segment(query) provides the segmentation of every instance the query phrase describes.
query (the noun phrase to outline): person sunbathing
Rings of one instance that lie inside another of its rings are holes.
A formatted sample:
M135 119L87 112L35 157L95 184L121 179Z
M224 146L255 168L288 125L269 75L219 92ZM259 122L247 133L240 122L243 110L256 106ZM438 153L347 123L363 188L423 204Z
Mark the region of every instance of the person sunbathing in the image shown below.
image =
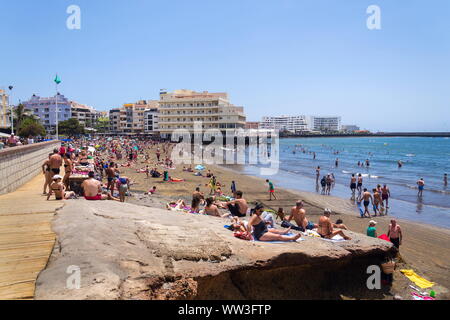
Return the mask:
M204 214L213 216L222 217L222 215L219 210L217 206L214 203L214 201L212 197L210 197L206 199L206 205L203 211L201 212Z
M345 240L351 240L351 238L345 235L342 230L335 230L333 229L333 225L330 220L331 210L326 208L324 211L323 216L320 217L317 231L322 238L331 239L335 236L338 235L342 236Z
M185 200L180 199L175 202L173 202L173 201L166 204L166 208L169 210L178 211L185 210L183 209L187 206L186 205L184 201Z
M286 236L291 231L289 229L282 231L275 229L269 229L267 226L265 221L261 218L264 208L260 203L254 208L254 212L250 219L248 223L247 231L250 235L253 227L253 233L251 237L256 240L261 241L290 241L299 239L301 236L301 234L297 234L292 236Z

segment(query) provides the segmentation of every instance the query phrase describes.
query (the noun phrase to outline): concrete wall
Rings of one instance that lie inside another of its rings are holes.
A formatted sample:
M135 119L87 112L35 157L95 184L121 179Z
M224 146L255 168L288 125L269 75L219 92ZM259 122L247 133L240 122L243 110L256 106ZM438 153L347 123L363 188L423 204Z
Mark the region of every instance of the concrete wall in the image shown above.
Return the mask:
M13 147L0 150L0 194L12 192L42 172L41 166L53 149L60 146L60 141L48 141L29 145Z

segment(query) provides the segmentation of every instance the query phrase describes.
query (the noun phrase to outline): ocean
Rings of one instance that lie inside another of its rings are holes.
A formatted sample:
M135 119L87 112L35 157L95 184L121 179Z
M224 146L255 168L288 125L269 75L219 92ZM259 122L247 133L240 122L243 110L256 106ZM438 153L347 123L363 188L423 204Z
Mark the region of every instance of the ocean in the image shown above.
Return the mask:
M442 227L450 229L450 187L445 187L443 181L444 172L450 175L450 139L446 137L360 137L346 138L294 138L280 139L280 169L276 175L268 177L274 182L275 186L311 192L320 193L315 181L315 170L317 166L321 166L321 176L331 172L335 175L336 183L330 195L350 200L351 194L349 186L352 173L361 173L363 177L363 186L371 191L378 184L386 184L390 189L391 195L388 214L395 217ZM243 173L259 177L259 165L246 165ZM423 197L418 198L416 181L422 177L426 183ZM367 158L370 163L370 167L358 167L358 161L364 162ZM400 160L404 164L400 169L396 163ZM312 151L316 153L316 160L313 159ZM336 168L335 164L336 158L340 159ZM355 214L359 213L355 204Z

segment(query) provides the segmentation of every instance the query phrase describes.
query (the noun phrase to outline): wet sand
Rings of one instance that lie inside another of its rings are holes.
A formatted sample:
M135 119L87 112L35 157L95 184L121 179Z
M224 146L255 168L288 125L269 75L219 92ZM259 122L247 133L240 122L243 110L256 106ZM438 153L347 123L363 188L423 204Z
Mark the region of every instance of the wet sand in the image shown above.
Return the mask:
M394 292L403 293L404 298L409 299L405 296L411 289L407 287L411 282L399 272L399 269L412 268L421 276L437 284L433 288L438 294L438 298L450 298L449 294L446 288L450 288L450 248L449 244L450 236L450 230L402 220L397 220L402 228L404 239L400 249L401 260L395 275ZM350 230L365 234L370 218L360 218L347 200L331 196L327 196L293 190L279 189L275 185L275 193L277 200L269 201L268 186L264 179L243 175L238 172L239 166L234 167L235 170L222 167L205 165L204 175L209 168L223 186L222 191L227 195L231 195L230 186L233 179L236 183L237 189L243 191L245 199L251 204L258 202L263 203L265 207L276 210L281 206L287 213L299 198L304 200L307 217L316 224L325 206L333 210L332 220L341 219ZM150 206L161 206L170 199L174 201L181 198L191 202L193 192L197 186L207 196L209 192L208 184L209 178L196 176L191 172L182 171L183 165L177 165L175 169L169 169L169 175L174 178L183 178L184 182L163 182L161 178L146 178L146 173L137 173L136 169L144 168L146 164L140 156L134 168L120 167L122 174L131 178L134 183L130 189L140 194L148 191L152 186L156 186L157 194L153 196L144 196L140 195L136 198L131 197L127 201ZM377 221L377 233L380 235L387 232L390 216L384 216L371 218ZM152 156L148 164L150 168L155 167L155 161ZM162 172L164 168L158 165L158 171Z

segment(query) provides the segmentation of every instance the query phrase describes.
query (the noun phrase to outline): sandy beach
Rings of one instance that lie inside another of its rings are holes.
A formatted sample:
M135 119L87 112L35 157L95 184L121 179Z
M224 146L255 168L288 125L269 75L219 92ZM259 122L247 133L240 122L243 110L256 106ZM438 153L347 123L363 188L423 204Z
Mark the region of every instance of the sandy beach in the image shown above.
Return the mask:
M450 288L450 280L448 276L450 269L450 250L448 243L450 236L450 230L402 220L397 220L402 228L404 237L400 252L401 258L395 273L394 292L404 293L409 290L408 285L412 283L398 271L402 269L412 269L421 276L437 284L432 288L438 293L439 298L450 298L446 288ZM227 195L231 195L230 186L234 179L238 190L244 191L244 198L252 205L256 202L262 202L266 208L276 210L281 207L288 213L297 199L305 200L307 216L312 221L316 223L325 206L333 210L332 220L340 218L350 230L365 234L369 219L360 218L347 200L331 196L326 196L305 192L281 189L275 185L277 200L268 201L268 186L264 179L244 175L239 173L239 167L229 168L205 165L206 169L204 174L208 168L223 186L222 191ZM182 171L183 165L177 165L175 169L168 169L170 177L184 179L184 182L163 182L161 178L147 178L145 173L136 173L137 169L145 168L146 163L139 157L138 162L132 167L120 167L121 173L131 178L134 183L130 188L139 197L129 197L126 201L149 206L161 206L169 200L186 199L190 204L192 192L198 187L206 196L209 192L207 185L209 178L196 176L191 172ZM390 216L372 218L378 222L377 227L378 236L387 232ZM154 186L158 189L156 195L151 196L142 194ZM155 161L150 151L149 168L155 167ZM158 171L163 171L163 167L158 167Z

